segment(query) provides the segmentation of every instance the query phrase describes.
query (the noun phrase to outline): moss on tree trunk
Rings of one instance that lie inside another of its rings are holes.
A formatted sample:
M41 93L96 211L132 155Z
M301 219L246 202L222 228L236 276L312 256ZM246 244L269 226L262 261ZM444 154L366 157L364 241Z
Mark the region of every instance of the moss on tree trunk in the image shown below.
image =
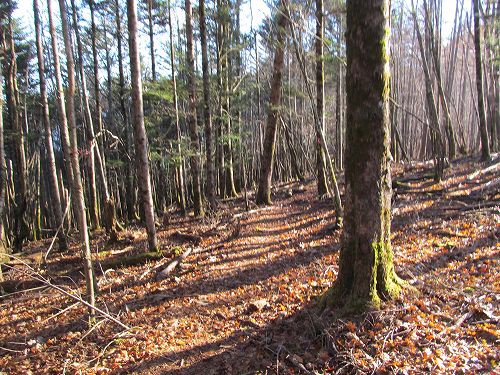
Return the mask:
M347 4L347 129L345 211L345 226L339 264L339 272L337 280L322 300L322 304L343 308L349 311L360 311L373 308L379 308L381 301L397 297L403 284L394 271L392 251L390 241L391 187L389 143L390 139L388 105L390 82L389 59L389 0L349 0Z

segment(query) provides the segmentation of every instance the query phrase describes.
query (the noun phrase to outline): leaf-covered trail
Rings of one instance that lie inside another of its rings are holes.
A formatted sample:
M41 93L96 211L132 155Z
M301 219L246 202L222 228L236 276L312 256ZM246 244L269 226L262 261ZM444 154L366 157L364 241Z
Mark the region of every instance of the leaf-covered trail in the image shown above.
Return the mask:
M165 256L170 257L192 245L194 251L169 278L157 282L151 269L165 258L131 266L120 266L115 260L145 250L145 235L139 230L119 244L106 248L102 234L94 237L100 292L98 304L132 328L125 332L112 323L102 321L91 331L86 331L85 308L44 287L0 299L0 366L6 373L113 373L196 374L287 373L327 372L368 373L400 370L404 372L465 373L488 371L498 368L500 283L499 276L499 166L474 173L482 166L466 159L447 171L445 182L436 184L424 174L430 167L423 165L396 167L396 179L403 181L396 185L393 225L393 242L398 273L421 291L420 297L408 297L386 305L385 310L356 317L335 318L335 312L320 313L315 306L316 298L330 286L336 275L340 232L333 230L334 219L331 203L316 200L314 183L307 185L305 191L297 185L282 187L274 197L275 206L243 213L241 200L226 203L220 217L200 222L173 214L166 218L160 237ZM51 255L44 272L57 283L73 290L83 290L83 281L78 270L78 253L75 248L71 253ZM176 232L197 234L202 240L199 246L180 241ZM47 241L29 245L33 254L47 247ZM13 272L6 277L18 280L23 278Z

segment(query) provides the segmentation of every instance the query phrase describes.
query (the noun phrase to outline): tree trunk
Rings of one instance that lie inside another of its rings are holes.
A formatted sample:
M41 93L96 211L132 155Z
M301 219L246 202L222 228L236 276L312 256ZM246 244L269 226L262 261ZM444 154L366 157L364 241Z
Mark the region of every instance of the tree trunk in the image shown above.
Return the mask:
M320 123L320 127L323 132L325 131L324 98L324 74L323 39L324 35L323 14L323 0L316 0L316 31L315 48L316 70L316 104L318 116ZM317 188L319 197L329 193L327 183L325 171L326 167L325 155L321 147L320 134L316 133L316 157L317 179Z
M218 116L216 116L216 163L218 190L220 196L224 196L225 192L224 173L225 169L224 154L224 142L223 138L224 134L224 123L223 116L224 118L223 105L224 96L223 81L223 67L222 69L223 52L224 48L223 43L225 43L223 37L223 29L224 20L223 22L222 0L217 0L217 24L216 35L217 63L216 70L218 94Z
M224 136L223 140L224 170L223 181L224 185L223 192L224 197L233 197L237 196L234 180L233 155L232 126L232 122L230 100L230 77L231 69L229 65L229 56L231 55L230 42L230 3L226 0L218 1L218 9L217 7L220 28L219 49L220 74L219 78L220 84L220 113L223 129Z
M170 0L168 2L168 13L169 35L170 60L171 66L171 76L173 88L173 98L175 114L175 119L177 142L177 151L179 155L179 163L176 169L178 184L179 203L182 213L186 214L186 206L185 187L183 165L183 161L181 145L181 132L179 118L178 98L177 91L177 85L175 67L175 51L173 41L173 32Z
M389 142L390 138L389 107L390 74L389 67L389 37L390 33L389 16L389 0L347 0L347 30L346 35L347 67L346 84L347 82L346 188L345 225L339 263L339 273L335 283L325 296L323 303L355 311L380 307L380 301L396 297L401 289L401 284L394 271L392 250L390 245L391 203L391 187Z
M300 53L298 39L292 23L291 30L292 38L296 55L304 81L307 93L313 114L315 130L318 137L316 141L319 141L328 163L328 169L331 180L332 187L334 195L334 201L336 212L337 226L342 228L342 221L343 211L340 194L333 165L326 142L325 138L316 106L314 102L313 93L307 74L305 60L303 54Z
M433 60L433 65L436 77L439 98L443 109L445 120L445 127L446 137L448 141L448 154L451 160L456 157L456 137L452 126L452 122L447 99L444 91L441 70L440 48L438 46L436 42L436 37L432 27L429 26L432 21L430 13L425 0L424 2L425 16L427 33L428 33L430 39L430 53ZM440 25L442 22L435 22ZM440 31L436 34L440 35ZM437 43L440 43L439 38Z
M337 42L336 51L338 56L337 63L337 79L335 105L336 110L335 114L336 118L337 140L337 165L340 170L343 170L343 153L344 146L343 133L343 120L344 116L343 107L343 102L342 97L344 92L342 82L343 63L340 57L341 53L341 36L343 31L342 28L342 16L339 16L338 23L338 31L339 39Z
M59 58L58 44L56 30L53 18L52 7L51 1L47 0L47 6L49 22L49 27L51 38L51 45L57 93L56 97L57 101L57 106L60 126L62 150L66 175L67 183L70 188L73 184L73 173L70 154L70 144L65 102L65 97ZM61 185L60 193L64 194L63 178L60 179ZM68 215L69 220L70 215Z
M40 91L42 110L42 119L44 126L44 135L48 175L49 189L51 201L51 208L53 211L55 219L55 230L59 229L58 235L59 247L61 251L67 250L67 241L63 226L63 208L60 196L59 187L57 176L56 164L52 139L52 134L45 78L45 67L41 34L41 26L40 21L38 0L34 0L33 3L35 28L36 34L36 43L38 63L38 67L40 86Z
M185 0L186 32L187 51L186 55L187 65L187 82L188 98L187 124L191 141L190 143L192 156L190 157L190 161L193 184L193 199L195 216L201 217L204 216L200 178L200 163L199 150L200 146L199 142L197 126L195 89L195 83L194 76L195 72L194 61L193 38L191 0Z
M430 122L429 128L432 132L434 155L436 159L435 174L434 180L439 181L443 178L444 161L444 146L439 125L439 118L434 95L429 66L423 42L416 15L416 12L413 8L412 13L420 51L424 75L426 96L427 110Z
M85 153L87 158L88 174L88 183L89 193L88 206L91 226L94 228L99 228L100 226L97 190L96 179L96 164L95 159L97 158L100 165L100 156L98 150L94 147L95 141L95 135L91 110L88 95L87 82L83 58L83 48L80 35L77 18L77 11L74 0L71 0L73 27L76 37L78 65L81 81L81 98L83 101L83 109L86 121L86 134L87 148Z
M97 169L101 182L104 195L104 226L111 240L116 240L118 233L122 228L117 223L114 202L110 194L105 168L103 154L95 135L93 119L90 106L86 81L86 76L83 64L83 48L80 36L77 17L77 13L74 0L71 0L73 21L76 38L80 72L81 76L82 87L81 91L83 95L84 106L87 122L87 135L89 162L91 174L90 180L91 194L91 205L96 207L90 211L94 213L93 222L96 227L99 227L99 221L97 199L97 188L95 182L95 168L94 155L97 160ZM99 97L100 93L98 80L99 78L98 71L97 52L95 42L95 23L92 21L93 28L92 43L94 63L94 71L96 82L95 86L96 104L96 112L98 123L98 130L102 132L102 122L100 101ZM93 21L93 1L91 0L91 13Z
M8 0L8 4L4 4L0 9L0 45L4 50L3 66L6 86L6 90L5 94L7 103L7 122L13 135L11 142L12 158L17 173L14 173L15 199L14 240L13 246L17 251L21 251L23 244L29 233L29 228L26 218L26 213L28 206L28 198L27 175L25 149L24 141L25 136L23 127L20 120L19 105L19 94L17 80L17 58L15 47L11 12L13 8L12 0Z
M136 164L138 180L148 239L148 246L150 251L154 251L158 250L153 202L151 186L150 169L148 157L149 147L144 121L142 90L142 85L140 65L137 23L137 5L135 0L127 0L128 27L129 35L129 48L131 75L132 97L132 117L134 125L134 136L136 156Z
M482 37L480 23L480 17L478 0L473 0L474 26L474 38L475 54L476 76L477 98L479 117L479 125L481 144L481 158L484 162L490 159L490 149L488 132L487 128L485 106L484 100L483 85L482 60L481 42Z
M95 287L96 283L92 264L90 244L85 208L84 195L80 170L77 139L77 132L75 108L74 102L75 90L75 74L70 32L67 19L67 14L65 0L59 0L59 4L62 23L62 31L64 42L67 65L67 75L68 79L67 96L67 124L69 125L70 143L70 156L73 176L72 187L72 200L76 216L79 234L84 247L82 254L83 259L84 273L86 282L88 303L93 307L95 304ZM89 314L93 316L94 310L89 307Z
M91 13L91 32L92 54L93 61L94 83L95 107L95 115L97 130L97 134L96 147L98 147L102 166L102 173L107 182L105 156L103 145L103 141L106 137L104 131L102 117L101 94L100 85L99 67L97 45L97 30L95 20L95 5L94 0L89 0L89 5ZM107 40L105 40L107 68L109 72L109 51L107 47ZM110 102L110 108L108 108L108 112L112 115L112 103ZM106 38L106 26L104 23L104 38ZM108 73L108 85L111 85L110 75ZM109 92L111 92L111 86L108 86Z
M152 82L156 82L157 79L156 72L155 53L154 48L154 25L152 11L153 5L152 0L147 0L148 20L149 37L150 45L151 71L152 69Z
M133 139L131 127L125 101L125 97L126 93L125 88L125 82L123 64L122 39L121 18L119 0L115 0L115 7L116 15L115 19L116 23L117 48L118 54L119 76L119 91L120 109L126 134L125 142L126 150L130 157L126 166L126 175L125 179L126 197L127 221L130 222L136 219L136 194L133 175L133 168L132 166L135 159L135 154L133 144Z
M205 15L205 4L204 0L199 0L199 13L200 33L202 53L203 90L203 108L206 149L206 175L206 187L205 191L208 203L208 211L211 212L215 211L216 207L214 177L215 174L213 158L212 125L210 99L210 78L207 45L207 39Z
M5 239L5 229L4 224L5 208L5 199L7 178L6 171L6 162L5 158L4 137L3 114L3 105L4 101L3 96L3 74L0 69L0 282L3 281L3 276L2 272L1 265L6 259L4 259L4 255L7 251L7 247ZM0 289L0 293L2 292Z
M111 59L110 48L108 36L108 32L106 24L106 20L103 19L103 32L106 63L107 83L107 97L108 107L107 120L109 128L113 129L115 125L114 120L114 112L113 89L112 61ZM104 151L101 155L105 156ZM101 113L101 122L102 120L102 111ZM102 142L98 144L102 146Z
M265 132L263 150L261 159L260 176L256 199L256 203L270 205L271 203L271 188L276 138L277 124L279 113L279 109L281 98L281 86L284 61L284 54L286 33L286 29L288 25L288 20L285 14L287 7L287 0L280 0L280 8L277 16L276 29L276 46L273 67L273 71L271 83L271 89L269 101L267 122Z

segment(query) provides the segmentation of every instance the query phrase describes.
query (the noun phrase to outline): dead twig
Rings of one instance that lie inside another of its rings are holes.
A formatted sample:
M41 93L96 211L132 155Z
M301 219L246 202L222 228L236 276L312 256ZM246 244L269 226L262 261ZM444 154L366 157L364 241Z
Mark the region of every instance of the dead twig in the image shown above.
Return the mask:
M115 323L128 331L130 328L119 320L97 307L92 305L86 301L84 299L65 290L61 287L57 285L53 284L47 279L37 272L28 264L22 260L18 258L11 255L7 255L19 261L31 272L27 272L19 269L16 270L27 276L35 280L40 282L49 287L72 299L81 303L99 314L105 318Z

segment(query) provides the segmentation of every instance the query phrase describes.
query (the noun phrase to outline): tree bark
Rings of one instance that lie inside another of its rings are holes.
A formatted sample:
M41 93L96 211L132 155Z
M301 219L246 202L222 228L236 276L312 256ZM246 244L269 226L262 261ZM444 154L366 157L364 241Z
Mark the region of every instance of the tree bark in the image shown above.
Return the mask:
M8 0L0 9L0 45L3 49L5 55L3 59L3 66L6 86L7 122L12 133L11 147L12 153L12 158L16 172L14 175L15 197L14 240L13 245L16 251L21 251L23 244L29 233L29 228L26 218L26 212L28 208L28 196L26 160L25 151L25 136L23 127L20 120L19 105L19 94L17 80L17 55L15 49L12 21L12 15L13 5L11 0Z
M263 148L260 170L260 176L256 199L256 203L268 205L272 204L271 199L271 188L277 129L277 123L279 115L279 109L281 98L281 88L284 59L284 55L286 32L288 25L288 20L285 14L287 7L287 0L280 0L280 6L278 12L276 26L276 43L271 84L271 89L269 101L267 124L266 124Z
M230 11L230 3L226 0L221 0L217 2L218 22L218 57L219 69L218 73L220 97L220 118L223 136L221 141L223 145L222 149L224 158L223 165L223 196L227 198L237 196L234 180L233 155L232 124L230 98L230 77L231 69L229 64L230 60L231 50L230 24L231 20Z
M55 78L56 78L56 88L57 94L56 96L60 127L62 149L67 182L70 189L73 184L73 172L71 162L70 147L70 143L65 102L65 97L59 57L58 43L55 25L53 18L52 5L51 1L47 0L47 6L49 22L49 27L51 38L51 45ZM62 185L61 194L64 188ZM61 184L63 181L61 178Z
M316 104L318 116L320 123L320 127L323 132L325 131L324 98L324 70L323 41L324 35L323 12L323 0L316 0L316 31L315 48L316 70ZM317 188L319 197L329 193L325 171L326 167L325 155L321 146L320 135L316 130L316 157L317 179Z
M320 118L318 114L317 108L314 102L313 93L307 74L305 61L303 54L300 53L298 39L292 23L291 30L292 38L296 55L304 81L307 93L313 114L315 130L318 137L316 141L319 141L328 163L328 169L331 180L332 187L334 195L334 201L336 212L337 226L342 227L342 223L343 211L340 194L333 165L326 142L323 130L320 125Z
M179 157L179 161L176 170L178 185L179 204L183 215L186 213L186 206L185 187L183 165L183 161L181 143L181 132L179 118L179 112L177 88L177 84L175 66L175 51L173 41L173 30L170 0L168 0L168 14L169 36L170 59L171 67L171 76L173 88L173 98L175 114L175 119L177 143L177 150Z
M429 65L425 50L424 45L417 18L415 9L413 9L412 13L420 51L424 75L426 98L427 110L430 122L431 123L429 127L432 131L434 154L436 163L435 166L435 174L434 179L439 182L442 179L444 170L444 146L439 125L439 118L437 108L433 91L433 87L431 78Z
M128 27L129 35L129 48L131 75L132 97L132 117L134 125L134 136L136 156L136 164L138 180L148 239L148 246L150 251L154 251L158 250L153 202L151 186L150 169L148 157L149 147L144 121L142 90L142 85L140 65L138 35L137 16L137 7L136 0L127 0Z
M99 136L96 141L96 147L98 147L102 166L102 172L107 183L105 156L103 145L103 141L106 137L102 130L104 130L102 116L101 94L100 85L99 66L97 46L97 29L95 19L95 4L94 0L89 0L89 6L91 14L91 33L92 55L93 62L94 82L95 108L95 116L97 129L97 135ZM109 62L109 50L107 47L107 40L105 40L107 68L108 72L110 71ZM108 89L111 94L111 83L110 76L108 73ZM112 117L112 103L110 100L110 107L108 111ZM104 29L106 29L106 25L104 23ZM106 32L103 37L106 38Z
M38 0L34 0L33 3L37 53L40 91L42 110L42 121L44 125L44 138L45 144L48 175L49 189L51 200L51 207L53 211L55 219L55 229L61 227L58 233L59 247L61 251L67 250L67 239L62 226L63 222L63 206L61 201L57 176L56 164L52 139L52 135L45 77L45 67L41 34L41 26L40 21Z
M69 125L70 143L70 156L73 176L72 187L72 201L74 208L81 241L84 247L82 254L87 293L88 304L92 307L88 310L90 315L95 314L92 308L95 304L96 283L92 264L90 244L85 208L84 195L80 170L77 139L77 129L74 99L75 95L75 73L71 41L66 9L65 0L59 0L62 28L67 66L68 83L66 100L67 110L67 124Z
M202 53L203 90L203 107L204 123L206 150L206 186L205 191L208 203L208 211L213 212L216 208L215 189L214 180L215 174L213 158L212 124L211 116L210 95L210 78L207 45L207 38L205 14L205 4L204 0L199 0L199 14L200 34Z
M391 186L389 141L390 137L389 106L390 77L389 58L390 49L389 0L347 0L347 30L346 34L347 68L346 82L347 86L346 183L345 225L339 263L339 274L334 284L324 297L323 303L355 311L379 307L381 301L396 297L401 289L401 283L394 270L392 249L390 243L391 203Z
M479 8L478 0L473 0L474 26L474 38L475 54L476 76L477 98L479 117L479 125L481 144L481 158L484 162L491 158L490 151L489 139L486 120L486 115L484 99L483 84L482 59L482 53L481 49L482 39Z
M116 240L118 233L122 228L117 223L114 202L110 194L105 168L103 154L98 142L95 137L94 124L89 101L83 57L83 48L80 36L77 17L77 12L74 0L71 0L73 24L76 38L79 64L82 86L81 90L83 98L85 114L87 121L87 137L90 175L91 198L90 202L93 207L92 211L92 221L95 227L99 227L99 220L97 198L97 187L95 181L95 158L97 161L97 169L101 182L104 195L104 226L111 240ZM94 65L94 72L96 80L95 90L96 100L96 113L98 121L98 130L102 132L102 123L100 103L99 97L100 93L98 79L98 70L97 53L95 43L95 34L92 37ZM91 9L93 9L93 1L91 0ZM95 33L95 24L92 31ZM93 15L93 10L90 14Z
M3 281L3 276L2 272L1 265L6 259L4 259L4 255L7 251L7 248L5 238L5 233L4 218L6 209L5 203L6 187L7 183L6 164L5 156L4 137L3 112L3 106L4 102L3 95L3 74L0 69L0 282ZM2 292L0 289L0 293Z
M88 95L87 82L83 58L83 48L80 35L77 18L77 11L74 0L71 0L73 27L76 36L77 54L77 60L81 83L81 88L80 92L83 103L83 109L85 118L87 148L85 154L87 160L88 174L88 204L91 227L96 229L100 227L99 209L98 204L96 177L96 157L100 162L100 157L98 151L94 146L95 142L95 135L93 122Z
M451 160L456 157L456 137L452 126L452 122L447 99L444 91L441 70L440 48L437 44L440 43L440 38L436 44L436 35L441 36L440 32L435 33L430 25L432 21L432 14L428 9L426 1L422 4L424 5L426 30L429 36L430 42L430 53L433 60L433 65L436 77L439 98L444 112L446 137L448 141L448 154ZM436 21L439 25L442 23Z
M153 4L153 0L147 0L148 20L149 35L150 47L151 68L152 72L152 81L155 82L157 81L156 68L155 56L154 45L154 25L152 12Z
M342 27L342 14L338 18L338 30L339 40L337 41L336 50L338 58L337 61L337 75L336 96L335 100L336 104L335 107L336 127L337 165L340 170L343 170L344 141L343 136L344 130L343 124L344 115L343 106L343 102L342 97L344 93L344 88L342 83L343 77L343 63L340 57L341 53L341 36L343 32Z
M136 192L134 184L133 171L132 165L135 158L135 154L133 145L133 139L131 125L129 121L125 100L125 83L123 63L122 40L122 30L119 0L115 0L115 8L116 14L115 18L116 24L117 48L119 72L119 93L120 109L126 134L125 143L127 152L130 157L126 166L126 175L125 179L126 197L127 221L130 222L136 219Z
M188 98L187 124L191 141L190 143L192 155L190 161L193 184L193 199L195 216L200 217L204 216L204 212L202 200L201 186L199 149L200 147L197 126L196 107L195 88L194 71L195 73L193 42L192 15L191 3L190 0L185 0L186 32L187 51L186 55L187 65L187 82Z

